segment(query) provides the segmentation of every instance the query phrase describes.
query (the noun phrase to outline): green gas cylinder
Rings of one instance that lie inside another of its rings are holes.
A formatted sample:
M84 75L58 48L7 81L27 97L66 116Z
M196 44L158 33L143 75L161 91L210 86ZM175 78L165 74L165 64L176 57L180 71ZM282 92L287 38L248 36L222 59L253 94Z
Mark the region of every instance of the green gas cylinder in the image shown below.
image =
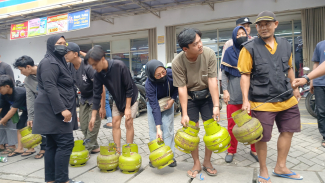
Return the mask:
M118 164L119 159L119 155L116 150L116 144L114 143L110 143L109 146L100 146L100 153L97 157L97 165L101 172L112 172L116 171Z
M159 139L155 139L149 143L148 144L149 149L151 153L150 153L149 157L150 161L155 168L161 169L165 167L174 162L173 159L174 155L173 152L170 147L165 145L163 141Z
M72 151L72 153L70 157L70 162L69 162L72 167L80 167L86 165L86 163L89 159L89 152L85 147L83 144L83 140L76 140L74 143L74 147Z
M229 133L226 128L223 127L218 124L214 119L211 119L204 122L204 126L206 133L203 139L207 148L215 153L220 153L226 150L230 147L230 142L231 138Z
M127 144L122 146L122 155L120 155L119 160L119 168L121 169L122 173L129 174L137 173L141 166L142 160L141 156L138 153L138 146L135 144Z

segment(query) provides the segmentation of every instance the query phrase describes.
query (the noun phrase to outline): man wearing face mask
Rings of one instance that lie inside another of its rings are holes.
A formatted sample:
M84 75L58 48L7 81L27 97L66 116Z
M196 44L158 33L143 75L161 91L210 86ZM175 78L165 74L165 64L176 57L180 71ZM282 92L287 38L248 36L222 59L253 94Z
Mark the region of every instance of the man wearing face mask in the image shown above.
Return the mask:
M254 39L254 37L250 36L251 29L250 25L253 23L251 23L249 18L247 17L243 17L236 20L236 26L240 26L244 27L247 33L248 40ZM223 47L221 60L222 62L225 54L225 52L228 48L233 46L233 39L229 39L224 45ZM229 95L228 91L225 91L222 86L221 88L223 91L223 96L225 102L225 100L229 101ZM220 81L221 83L222 77L221 66L218 74L218 78ZM239 41L238 43L240 43Z
M67 52L65 37L58 35L53 35L47 39L47 51L44 57L38 66L37 70L38 90L38 95L35 101L34 108L35 106L35 116L33 126L33 134L42 134L46 135L47 142L45 154L45 181L49 183L57 182L64 183L77 183L77 181L69 180L69 160L74 144L73 130L77 130L78 126L76 110L76 93L72 76L65 59L64 56Z
M232 163L234 155L237 151L238 142L232 132L233 127L236 125L234 121L231 117L232 113L242 108L242 94L240 88L237 86L240 86L240 79L241 75L238 70L237 67L238 60L240 49L241 44L247 41L248 35L244 27L238 26L233 30L232 39L234 44L226 50L225 54L223 58L223 62L221 63L222 77L222 87L224 91L224 95L227 94L229 98L225 102L227 105L228 130L231 136L231 145L225 158L226 163ZM257 155L255 147L255 144L252 144L250 153L257 162L258 160Z

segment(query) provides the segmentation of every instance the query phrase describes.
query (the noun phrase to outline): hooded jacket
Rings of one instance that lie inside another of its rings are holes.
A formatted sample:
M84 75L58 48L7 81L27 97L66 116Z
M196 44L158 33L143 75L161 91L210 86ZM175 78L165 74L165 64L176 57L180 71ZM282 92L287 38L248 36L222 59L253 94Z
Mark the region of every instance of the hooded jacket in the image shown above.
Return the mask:
M76 111L76 92L74 86L74 82L71 73L68 68L64 57L54 52L56 43L61 37L64 38L63 36L57 35L52 35L47 41L47 51L44 57L38 66L37 72L38 88L38 96L35 101L35 117L33 125L33 134L53 134L72 133L72 131L78 128L77 118ZM61 112L65 110L69 110L72 114L72 122L68 123L63 121L64 118L61 113Z
M240 77L241 75L237 68L237 66L240 50L240 46L242 46L238 43L237 42L237 34L239 30L239 29L243 29L247 35L247 32L243 26L237 26L233 31L232 35L233 45L226 50L222 61L221 70L224 70L230 74L237 77ZM246 41L248 40L248 36L246 39Z
M170 97L174 99L175 101L177 98L178 92L178 88L173 86L173 82L172 71L171 69L167 69L166 82L162 83L157 82L155 77L154 76L155 70L159 67L164 67L164 66L160 61L156 60L150 60L146 65L146 74L148 78L147 79L145 84L146 94L149 104L152 109L152 112L155 122L156 125L162 125L162 120L159 103L158 102L159 99L169 96L169 89L168 87L170 87ZM168 85L169 82L169 86Z

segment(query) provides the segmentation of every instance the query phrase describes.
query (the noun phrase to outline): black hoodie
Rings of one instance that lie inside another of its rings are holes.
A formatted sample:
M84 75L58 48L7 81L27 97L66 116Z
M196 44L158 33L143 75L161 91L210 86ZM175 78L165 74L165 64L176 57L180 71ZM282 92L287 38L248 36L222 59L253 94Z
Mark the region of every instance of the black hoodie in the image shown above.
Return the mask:
M33 125L33 133L38 134L53 134L72 133L72 131L78 128L77 118L76 111L76 102L75 104L76 94L73 79L71 73L68 68L64 57L54 52L56 42L63 36L57 35L52 35L47 41L47 51L44 57L38 66L37 72L38 88L38 96L35 101L35 117ZM60 113L65 110L68 109L72 114L72 122L70 123L63 122L64 117Z

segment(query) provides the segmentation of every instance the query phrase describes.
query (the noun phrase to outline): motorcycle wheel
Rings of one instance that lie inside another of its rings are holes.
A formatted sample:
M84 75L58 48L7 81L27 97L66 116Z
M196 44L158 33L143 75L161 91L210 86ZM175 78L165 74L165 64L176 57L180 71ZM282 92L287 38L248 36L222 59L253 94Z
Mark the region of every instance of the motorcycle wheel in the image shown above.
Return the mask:
M140 111L145 111L142 109L146 109L146 102L143 96L141 95L139 100L138 101L138 110L136 116L137 119L140 115Z
M311 93L308 93L308 94L305 100L305 106L309 114L316 118L317 118L316 108L315 101L315 95Z

